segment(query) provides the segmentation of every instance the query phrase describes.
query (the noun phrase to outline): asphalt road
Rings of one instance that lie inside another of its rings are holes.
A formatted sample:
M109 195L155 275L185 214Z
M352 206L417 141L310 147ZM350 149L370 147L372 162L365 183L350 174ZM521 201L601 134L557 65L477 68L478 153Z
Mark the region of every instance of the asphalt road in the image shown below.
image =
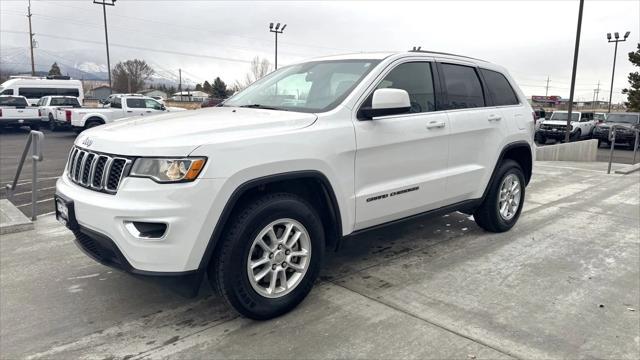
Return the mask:
M48 130L42 130L45 134L44 155L44 160L38 164L38 183L39 189L38 194L37 215L52 213L54 209L52 200L55 189L55 180L61 175L67 159L68 154L76 135L72 131L52 132ZM29 131L26 129L6 130L0 134L0 198L6 198L5 185L10 183L15 175L19 159L23 150ZM31 162L27 161L24 167L12 202L27 216L31 216ZM617 147L614 156L614 163L632 164L633 152L625 147ZM609 149L599 148L597 161L609 161ZM549 140L547 144L554 144L553 140ZM640 153L637 160L640 161Z
M196 299L184 299L167 289L98 264L73 245L73 235L48 215L36 221L35 230L0 237L0 359L333 359L340 358L353 359L637 359L640 352L640 202L639 173L624 176L604 173L604 163L537 162L520 220L511 231L495 235L481 230L468 215L454 213L429 219L417 219L360 235L345 242L338 253L328 252L320 279L305 301L292 312L274 320L259 322L240 317L206 286Z

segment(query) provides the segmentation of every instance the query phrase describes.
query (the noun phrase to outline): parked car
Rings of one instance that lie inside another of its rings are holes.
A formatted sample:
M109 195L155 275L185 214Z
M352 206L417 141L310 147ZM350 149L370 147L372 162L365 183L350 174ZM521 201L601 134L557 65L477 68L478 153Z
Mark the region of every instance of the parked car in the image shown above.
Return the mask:
M6 128L28 126L33 130L37 130L40 128L41 118L37 108L29 106L27 100L24 96L0 95L0 128Z
M131 117L147 116L167 112L172 112L183 111L186 109L174 107L167 107L156 100L146 96L131 94L114 94L109 97L105 108L57 109L57 118L62 119L71 124L72 128L78 133L89 128L112 122L116 120Z
M64 128L70 128L71 124L64 118L58 119L58 114L57 110L71 108L80 108L82 107L77 97L61 96L44 96L39 100L37 104L42 121L46 123L51 131L57 131Z
M596 124L599 123L606 121L607 115L606 113L595 113L594 116L594 120Z
M542 108L538 109L537 108L534 112L535 129L536 131L539 129L540 125L540 123L544 120L546 115L546 111Z
M468 57L432 52L409 52L334 56L282 67L226 100L222 107L125 120L91 129L76 138L66 169L58 181L55 196L57 218L73 231L80 247L97 261L135 274L168 278L196 293L205 275L238 312L255 319L269 319L291 310L306 297L317 279L326 250L333 248L344 238L406 219L458 211L473 215L477 225L492 233L511 230L520 216L533 164L533 109L504 67Z
M72 79L67 76L52 76L44 77L22 76L11 76L10 79L0 85L0 95L15 95L24 96L30 105L34 105L44 96L56 95L77 97L82 104L84 98L83 87L81 81Z
M626 127L626 129L622 128L616 128L616 136L615 140L616 144L626 144L633 146L635 142L635 132L633 129L640 129L640 113L626 112L623 113L609 113L605 121L601 123L598 123L594 131L594 138L598 139L598 146L604 145L609 146L610 142L610 130L613 125L620 125Z
M546 143L547 139L563 140L565 137L565 132L568 116L568 111L554 111L549 120L545 120L540 123L540 127L536 133L536 140L542 144ZM570 141L576 141L585 138L591 138L595 124L593 112L572 112L572 115L570 125L571 126Z

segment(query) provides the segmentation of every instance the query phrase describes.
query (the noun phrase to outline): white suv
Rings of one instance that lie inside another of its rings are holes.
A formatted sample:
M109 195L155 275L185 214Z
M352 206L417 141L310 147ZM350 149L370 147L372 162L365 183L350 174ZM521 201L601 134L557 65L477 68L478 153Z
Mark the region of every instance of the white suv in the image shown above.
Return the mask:
M511 77L502 67L480 60L443 53L411 51L402 53L364 54L329 57L288 66L271 73L217 107L121 121L89 130L77 138L65 171L57 183L56 216L74 231L79 246L89 255L104 264L136 274L161 277L196 291L205 275L233 307L246 316L257 319L272 318L292 309L308 294L319 273L326 249L335 248L340 239L400 220L455 211L473 214L478 225L491 232L509 231L519 217L533 164L533 111Z

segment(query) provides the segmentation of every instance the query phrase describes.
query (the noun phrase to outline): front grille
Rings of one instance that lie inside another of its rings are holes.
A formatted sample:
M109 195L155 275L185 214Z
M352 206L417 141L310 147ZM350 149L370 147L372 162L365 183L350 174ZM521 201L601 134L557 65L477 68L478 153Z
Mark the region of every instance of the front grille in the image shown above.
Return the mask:
M565 131L566 129L566 125L556 125L546 124L545 123L544 128L549 130L556 129L559 131ZM573 126L571 126L571 129L573 129Z
M94 190L115 194L122 179L126 174L131 163L131 159L123 157L93 152L74 147L71 151L67 165L67 172L70 180L79 185Z

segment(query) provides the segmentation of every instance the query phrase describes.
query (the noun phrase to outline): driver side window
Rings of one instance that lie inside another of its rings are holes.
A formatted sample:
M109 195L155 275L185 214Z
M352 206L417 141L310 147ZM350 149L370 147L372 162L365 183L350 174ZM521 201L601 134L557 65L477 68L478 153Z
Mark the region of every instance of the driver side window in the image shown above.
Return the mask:
M154 100L150 99L145 99L145 107L151 109L158 110L162 110L162 105L158 102Z
M406 90L409 95L411 107L409 113L419 113L435 111L435 96L432 71L430 62L410 62L401 64L396 67L389 73L385 77L376 87L376 89L389 88ZM363 105L366 106L371 106L371 101L373 93L367 99Z

